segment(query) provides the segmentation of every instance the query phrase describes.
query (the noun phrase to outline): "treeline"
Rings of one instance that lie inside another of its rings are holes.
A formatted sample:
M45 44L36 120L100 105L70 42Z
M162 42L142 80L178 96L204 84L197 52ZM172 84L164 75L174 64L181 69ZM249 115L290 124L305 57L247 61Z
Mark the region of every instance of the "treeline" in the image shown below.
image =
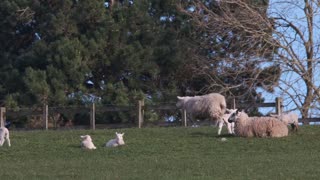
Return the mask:
M216 58L212 48L207 46L202 46L203 42L218 44L224 42L220 41L212 42L205 32L195 25L187 14L182 12L178 7L182 7L191 12L193 11L192 1L160 0L120 0L116 1L92 0L1 0L0 5L0 63L0 95L1 105L8 108L27 107L45 104L52 106L75 105L95 102L101 104L127 105L139 99L145 99L145 103L170 102L175 101L176 95L196 95L216 91L228 95L233 95L245 94L240 98L264 101L255 90L260 84L254 84L255 88L245 86L227 91L221 91L222 87L210 89L210 82L205 71L199 71L198 67L204 65L198 62ZM219 75L223 61L220 59L211 64L210 74ZM241 81L252 74L243 74L235 82L233 75L221 76L225 82L230 84ZM217 9L215 1L206 1L208 8ZM229 66L228 71L236 71L237 66ZM218 57L222 57L224 52L220 51ZM251 94L241 93L249 90ZM258 68L252 63L252 68Z

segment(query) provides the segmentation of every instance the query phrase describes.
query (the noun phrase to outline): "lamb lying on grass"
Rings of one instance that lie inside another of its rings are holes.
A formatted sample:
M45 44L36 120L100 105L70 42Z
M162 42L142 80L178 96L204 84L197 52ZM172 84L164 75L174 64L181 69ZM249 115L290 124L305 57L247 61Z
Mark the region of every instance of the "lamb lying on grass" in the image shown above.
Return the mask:
M242 111L243 112L238 112L238 113L235 118L235 133L237 136L244 137L281 137L288 136L288 128L286 124L273 117L249 117L246 113ZM229 122L233 120L234 119L229 119Z
M218 135L222 134L221 133L222 128L224 124L226 125L228 129L228 133L230 134L234 134L234 122L230 123L229 124L228 120L231 116L232 115L235 113L236 113L237 109L226 109L226 113L222 116L222 120L218 120Z
M9 134L9 130L5 127L0 127L0 146L4 146L3 145L6 140L9 147L11 146Z
M289 112L291 113L276 115L271 115L271 116L276 118L280 120L281 121L282 121L288 125L291 125L292 131L298 131L298 115L296 113L292 112Z
M90 135L83 135L81 136L80 136L82 140L81 145L82 148L85 149L91 149L89 150L93 149L97 149L96 148L93 143Z
M114 139L109 140L106 144L106 147L116 147L122 145L126 144L125 143L123 139L123 137L124 133L117 133L116 131L115 135L116 133L116 138Z
M226 104L225 97L220 94L216 93L213 93L209 94L200 96L196 96L190 97L192 96L187 96L183 97L177 96L178 100L176 104L176 107L181 109L185 109L188 114L190 114L191 118L199 117L204 118L210 118L210 119L215 121L220 120L222 120L222 117L225 113L226 109Z

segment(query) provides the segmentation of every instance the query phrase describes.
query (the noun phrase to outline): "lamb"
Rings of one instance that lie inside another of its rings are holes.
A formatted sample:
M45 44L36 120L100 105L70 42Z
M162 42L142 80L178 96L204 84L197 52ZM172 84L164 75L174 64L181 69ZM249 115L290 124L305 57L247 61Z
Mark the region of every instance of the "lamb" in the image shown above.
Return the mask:
M188 114L190 114L191 118L199 117L203 118L209 118L214 121L222 120L222 116L225 114L226 108L226 103L225 98L223 95L216 93L212 93L210 94L199 96L185 96L183 97L177 96L178 102L177 100L176 107L181 109L185 109Z
M234 134L234 122L230 123L229 124L228 120L235 112L236 114L237 109L226 109L226 115L225 113L222 117L222 120L218 120L218 135L222 134L221 133L222 128L225 123L228 129L228 133L230 134Z
M9 130L5 127L0 127L0 146L4 146L3 145L6 140L9 147L11 146L9 134Z
M246 113L242 111L243 112L238 112L235 119L235 133L237 136L244 137L281 137L288 136L288 128L286 124L281 121L280 121L273 117L249 117ZM234 120L230 119L229 118L229 122Z
M90 135L81 135L80 138L82 139L81 146L83 149L87 149L91 150L92 149L96 149L95 145L93 144L92 139Z
M282 121L288 125L291 125L292 131L298 131L298 115L296 113L292 112L289 113L277 115L271 115L271 116L276 118Z
M106 144L106 147L116 147L122 145L126 144L125 143L123 139L123 137L124 133L120 133L116 132L115 135L116 133L116 138L114 139L109 140Z

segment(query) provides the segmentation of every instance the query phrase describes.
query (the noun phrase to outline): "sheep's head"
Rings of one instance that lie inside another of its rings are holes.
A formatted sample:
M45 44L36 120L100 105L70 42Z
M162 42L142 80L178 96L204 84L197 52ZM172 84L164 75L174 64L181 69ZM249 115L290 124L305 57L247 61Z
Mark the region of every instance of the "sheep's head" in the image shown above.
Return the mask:
M242 109L242 111L237 113L236 118L236 120L241 119L241 120L245 120L249 118L247 117L249 117L247 113L245 113Z
M123 141L123 137L124 133L120 133L116 132L116 138L118 142L121 141Z
M232 115L228 120L229 123L235 122L239 120L239 119L241 120L245 120L249 117L248 116L243 110L239 112L235 111ZM236 112L238 113L235 113Z
M79 137L83 140L92 141L91 136L89 135L82 135Z
M226 112L229 114L233 114L237 112L239 110L237 109L226 109Z
M184 97L177 96L177 100L178 98L176 105L177 108L182 108L182 107L184 103Z
M237 114L238 109L226 109L226 114L224 115L224 119L225 117L228 121L230 123L234 122L236 117L236 112Z
M176 105L177 108L183 108L185 103L186 102L191 98L193 98L188 96L180 97L182 96L177 96L177 100L178 98Z

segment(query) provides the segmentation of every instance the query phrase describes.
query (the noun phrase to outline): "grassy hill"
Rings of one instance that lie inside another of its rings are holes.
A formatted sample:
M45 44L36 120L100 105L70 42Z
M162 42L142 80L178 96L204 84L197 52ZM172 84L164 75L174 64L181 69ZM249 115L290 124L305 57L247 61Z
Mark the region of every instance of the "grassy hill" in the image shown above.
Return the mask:
M110 129L92 131L88 130L53 131L11 131L11 138L12 147L8 148L6 144L0 149L0 174L1 180L8 179L109 179L170 179L174 180L197 179L297 179L318 179L320 175L320 140L320 126L305 126L300 128L298 133L285 138L274 139L268 138L243 138L224 136L227 140L221 141L222 136L217 136L217 129L212 127L190 128L155 128L110 130ZM114 138L116 131L125 132L124 138L126 145L122 147L110 149L103 146L110 139ZM80 150L80 136L89 133L98 149L92 151Z

